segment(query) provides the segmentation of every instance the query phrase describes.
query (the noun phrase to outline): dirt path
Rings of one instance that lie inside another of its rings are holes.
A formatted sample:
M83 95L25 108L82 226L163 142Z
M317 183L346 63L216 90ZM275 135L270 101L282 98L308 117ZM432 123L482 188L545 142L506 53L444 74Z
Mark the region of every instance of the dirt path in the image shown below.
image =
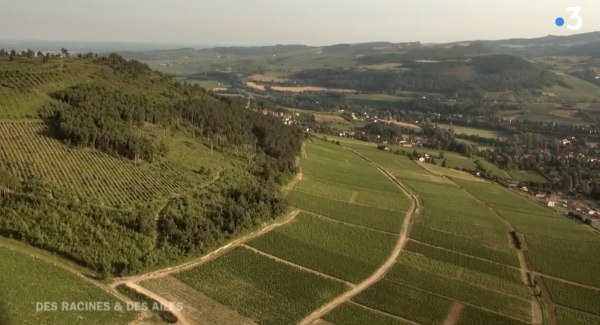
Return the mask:
M463 309L464 309L465 305L461 304L462 303L455 302L449 312L443 324L444 325L453 325L457 324Z
M240 246L253 252L274 260L283 264L285 264L302 270L330 280L343 283L352 288L356 286L356 284L328 275L300 265L294 263L278 257L272 255L252 247L245 244L241 244Z
M134 283L129 282L124 284L129 288L137 292L158 302L164 306L168 308L168 307L173 306L173 308L170 308L170 312L179 320L176 324L185 325L192 325L186 321L183 315L175 306L175 304L165 299L142 287Z
M349 201L349 203L355 203L357 198L359 194L358 192L354 191L352 191L352 195Z
M419 202L414 195L410 194L405 188L403 184L398 181L393 175L369 159L351 149L346 148L367 161L377 168L380 172L387 176L405 195L411 199L411 207L404 219L402 230L400 234L399 239L394 249L389 257L382 266L378 269L368 278L352 289L344 293L312 313L299 322L298 325L309 325L321 317L345 302L351 299L373 284L380 280L394 264L396 260L404 248L407 241L414 214L417 213Z

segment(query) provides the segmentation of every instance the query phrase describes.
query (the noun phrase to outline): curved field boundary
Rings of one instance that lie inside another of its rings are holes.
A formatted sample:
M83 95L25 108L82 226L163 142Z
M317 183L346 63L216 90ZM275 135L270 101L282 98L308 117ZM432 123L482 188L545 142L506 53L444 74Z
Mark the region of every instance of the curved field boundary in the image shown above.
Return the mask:
M383 278L389 269L394 265L396 260L404 248L408 240L408 236L414 214L418 212L419 206L419 202L414 194L410 194L403 184L395 178L392 174L364 156L349 148L345 148L366 160L392 181L411 201L411 208L406 214L398 241L390 256L379 269L378 269L368 278L352 289L339 296L335 299L312 313L299 322L298 325L309 325L316 321L329 312L359 294L366 289Z

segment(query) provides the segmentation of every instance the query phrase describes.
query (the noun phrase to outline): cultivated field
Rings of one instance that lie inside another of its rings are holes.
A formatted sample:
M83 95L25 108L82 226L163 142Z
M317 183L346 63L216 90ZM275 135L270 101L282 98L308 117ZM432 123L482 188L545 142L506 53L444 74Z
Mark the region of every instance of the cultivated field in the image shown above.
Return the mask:
M416 216L410 232L410 240L394 267L387 274L384 280L369 288L352 300L359 305L379 310L390 315L421 324L441 324L452 319L452 324L484 324L476 321L483 321L487 324L522 324L542 321L542 307L535 302L532 291L523 272L516 247L509 234L510 228L499 215L486 204L451 180L445 177L430 174L430 180L422 176L420 180L415 179L413 167L403 167L413 165L424 173L429 172L415 162L393 154L365 148L360 151L377 163L394 170L394 174L419 195L423 210ZM461 179L462 182L494 186L480 180L472 181ZM444 184L435 178L445 179Z
M309 86L299 86L295 87L287 86L271 86L270 89L274 91L299 93L305 91L315 91L330 92L353 93L357 90L347 89L328 88ZM266 86L258 84L254 82L247 81L245 82L247 86L258 90L266 90Z
M201 266L175 275L176 278L190 287L210 297L216 301L237 311L242 315L250 318L260 324L275 324L288 325L296 322L313 310L340 294L347 289L346 285L294 267L277 261L254 252L245 248L236 248L230 252Z
M248 245L269 254L325 274L354 283L358 283L365 279L381 265L389 255L397 240L397 236L363 229L306 214L300 214L289 224L268 233L248 243Z
M52 325L75 324L83 323L92 325L119 324L125 325L136 318L136 313L128 311L124 303L91 283L84 280L78 276L49 263L4 247L0 247L0 300L0 323L5 324L43 324ZM62 302L72 303L85 302L96 302L109 303L111 310L95 311L62 310ZM57 311L36 311L36 302L57 302ZM114 311L114 305L118 302L125 307L121 312Z
M71 196L92 203L114 206L129 206L136 202L145 202L169 197L186 191L201 182L207 183L207 178L197 175L190 170L186 173L179 172L175 166L167 161L149 164L144 163L137 165L131 162L102 153L72 148L45 135L45 125L41 122L0 122L0 165L17 176L24 179L30 176L40 177L45 181ZM173 154L169 159L180 165L186 165L186 159L178 159L178 156L194 159L194 169L198 169L198 159L189 156L194 150L189 148L183 149L176 138L172 139ZM196 144L196 153L207 151ZM215 158L219 161L219 154Z
M383 174L365 160L339 145L317 139L307 144L302 160L302 178L286 196L291 206L304 210L289 222L226 253L197 267L170 276L141 282L143 286L173 301L183 301L191 305L183 313L192 320L242 322L261 324L294 324L337 296L371 276L389 257L399 239L398 235L410 205L409 199ZM358 312L365 321L389 318L352 304L344 304L334 314L347 320Z

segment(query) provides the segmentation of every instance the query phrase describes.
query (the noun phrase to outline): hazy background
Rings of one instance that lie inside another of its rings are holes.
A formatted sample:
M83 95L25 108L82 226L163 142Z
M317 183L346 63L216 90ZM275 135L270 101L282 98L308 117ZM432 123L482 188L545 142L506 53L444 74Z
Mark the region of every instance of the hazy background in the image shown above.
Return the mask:
M292 1L272 0L167 0L4 0L0 14L0 40L48 40L109 41L122 42L221 45L254 45L291 44L324 45L373 41L388 41L393 42L420 41L425 43L480 39L525 38L553 35L567 35L600 30L600 0L456 0L422 0L416 1L388 0L313 0ZM566 8L570 6L582 7L583 27L577 31L569 31L566 24L575 24ZM565 18L565 25L559 28L553 23L558 16Z

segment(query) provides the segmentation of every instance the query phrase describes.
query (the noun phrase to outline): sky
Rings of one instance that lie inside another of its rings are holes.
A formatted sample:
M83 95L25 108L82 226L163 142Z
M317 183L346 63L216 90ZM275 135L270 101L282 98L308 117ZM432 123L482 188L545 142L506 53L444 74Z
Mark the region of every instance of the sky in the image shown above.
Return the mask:
M374 41L440 43L466 40L540 37L550 35L570 35L600 30L600 0L345 0L78 0L2 0L3 4L0 13L0 39L13 40L96 41L189 44L236 45L240 46L286 44L325 45ZM566 7L581 7L582 27L577 32L567 29L566 24L577 24ZM565 25L559 28L554 22L557 17L564 17Z

